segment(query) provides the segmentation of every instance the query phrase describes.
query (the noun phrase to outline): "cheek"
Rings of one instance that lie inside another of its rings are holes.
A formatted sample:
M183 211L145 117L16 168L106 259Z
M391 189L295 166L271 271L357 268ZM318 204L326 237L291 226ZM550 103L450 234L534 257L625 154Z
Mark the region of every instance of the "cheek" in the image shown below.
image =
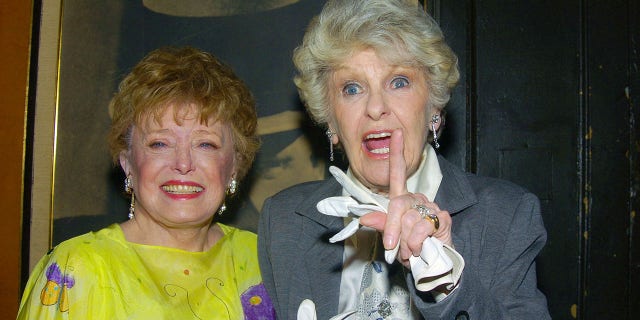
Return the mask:
M144 162L140 163L136 163L135 167L132 171L136 177L134 182L134 186L137 184L143 187L145 183L152 182L155 175L156 170L153 162Z
M416 119L412 125L414 133L419 137L425 137L429 130L429 122L425 121L422 115L418 116L420 117L416 117Z
M150 155L143 152L132 152L132 158L130 171L134 178L133 185L143 185L146 183L154 183L154 179L159 175L163 168L168 167L169 160L161 155Z
M414 113L405 115L403 123L404 129L406 133L406 138L405 147L411 152L421 152L425 145L427 141L428 129L428 124L424 117L424 111L416 110Z
M416 148L422 150L424 146L427 141L427 136L429 132L427 128L427 124L423 121L418 121L413 124L412 133L410 139L411 144Z
M334 116L333 114L334 120L330 120L330 127L338 137L341 140L343 140L343 136L346 134L344 124L343 115L339 113L334 110Z
M416 106L406 113L401 116L405 119L404 123L406 123L411 133L419 136L423 136L427 133L429 124L427 117L427 109L429 108L423 107L422 103L416 101Z
M358 119L352 116L349 112L341 113L336 112L335 116L336 120L334 122L333 128L335 128L338 138L343 145L358 144L360 137L357 136L358 128Z
M145 161L144 157L140 154L135 152L132 152L131 157L129 163L129 173L133 176L134 180L134 185L136 184L138 180L141 180L145 170L145 165L148 164L148 161Z
M360 137L357 136L355 128L355 123L351 126L341 127L338 133L338 139L347 155L358 151L360 147L361 143Z

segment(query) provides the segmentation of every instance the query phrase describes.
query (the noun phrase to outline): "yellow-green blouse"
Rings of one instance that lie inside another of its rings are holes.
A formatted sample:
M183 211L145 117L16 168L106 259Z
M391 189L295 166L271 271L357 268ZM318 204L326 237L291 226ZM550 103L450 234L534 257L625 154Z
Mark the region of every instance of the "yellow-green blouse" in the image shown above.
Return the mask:
M91 232L65 241L44 256L32 272L21 302L18 319L247 319L275 319L275 311L262 283L257 260L256 235L250 232L219 224L225 234L208 252L191 252L165 247L136 244L126 241L119 225L115 224L96 232Z

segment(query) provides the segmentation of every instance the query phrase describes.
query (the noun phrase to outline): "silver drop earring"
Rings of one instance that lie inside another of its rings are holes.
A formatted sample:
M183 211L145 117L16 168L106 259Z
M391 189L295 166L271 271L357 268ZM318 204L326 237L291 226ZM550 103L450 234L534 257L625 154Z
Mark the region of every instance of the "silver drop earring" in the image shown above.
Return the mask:
M433 140L434 146L437 150L440 146L438 142L438 138L436 128L436 124L440 122L440 116L439 114L435 114L432 116L431 125L431 126L433 134Z
M135 193L133 192L131 179L130 176L126 176L124 184L124 188L126 193L131 195L131 201L130 203L128 216L129 220L133 219L134 218L135 208Z
M335 134L329 129L327 129L326 134L328 138L329 144L329 159L332 163L334 160L334 154L332 140L332 136Z

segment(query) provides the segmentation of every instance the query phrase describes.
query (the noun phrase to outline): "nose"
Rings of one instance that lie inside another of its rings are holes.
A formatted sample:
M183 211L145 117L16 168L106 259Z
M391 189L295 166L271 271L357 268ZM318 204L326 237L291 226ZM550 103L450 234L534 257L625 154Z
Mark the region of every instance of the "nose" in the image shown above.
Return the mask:
M194 169L190 146L187 145L176 148L176 152L174 168L176 171L182 174L186 174L194 170Z
M386 101L385 101L383 92L377 91L372 91L368 97L366 109L367 110L367 114L371 119L376 120L380 120L384 115L388 114L388 107Z

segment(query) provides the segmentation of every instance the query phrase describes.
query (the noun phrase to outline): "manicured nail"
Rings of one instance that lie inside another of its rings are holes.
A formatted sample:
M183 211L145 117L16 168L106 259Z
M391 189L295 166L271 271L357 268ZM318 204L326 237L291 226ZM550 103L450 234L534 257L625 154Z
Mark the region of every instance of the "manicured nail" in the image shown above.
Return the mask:
M389 235L385 235L384 238L384 245L385 249L389 249L387 250L394 248L394 241L393 236Z

